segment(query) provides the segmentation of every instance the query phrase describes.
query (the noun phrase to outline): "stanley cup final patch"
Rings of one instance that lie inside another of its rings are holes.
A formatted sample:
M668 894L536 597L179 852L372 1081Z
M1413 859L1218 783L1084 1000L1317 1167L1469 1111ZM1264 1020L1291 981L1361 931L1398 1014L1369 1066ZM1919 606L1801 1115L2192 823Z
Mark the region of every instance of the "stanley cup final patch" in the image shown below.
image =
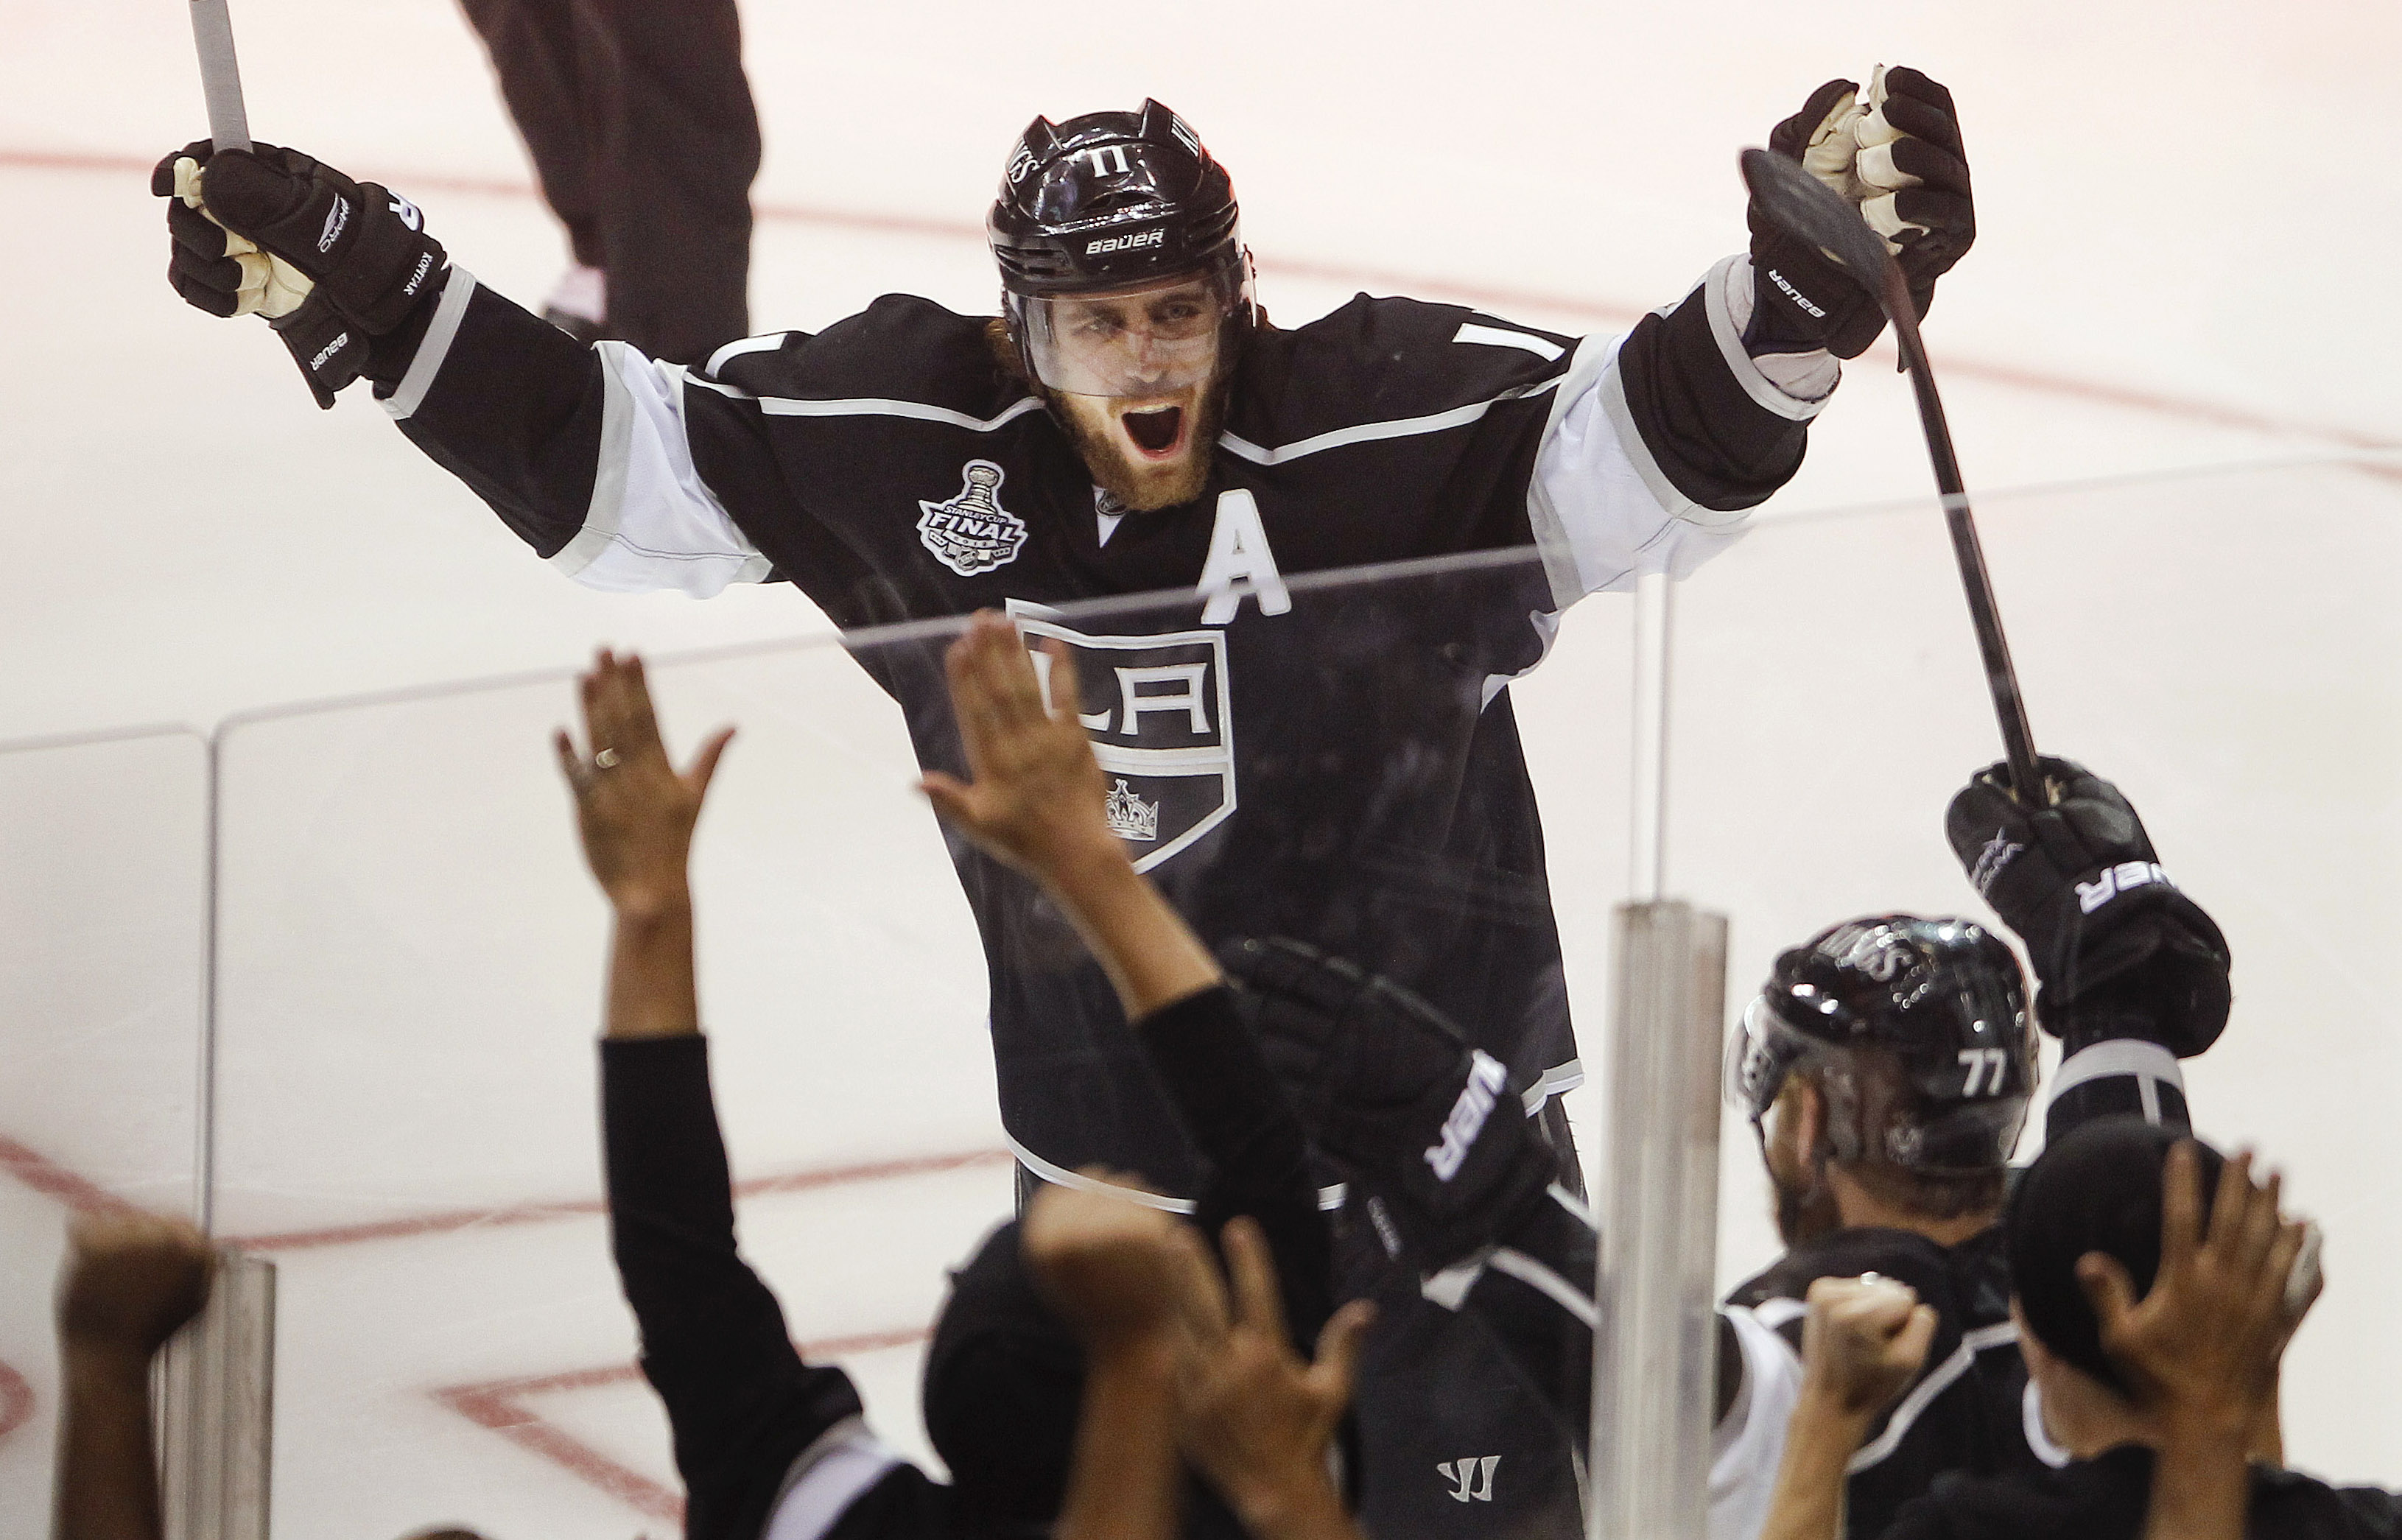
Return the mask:
M921 516L916 525L924 547L951 571L961 576L978 576L1015 560L1028 536L1025 523L1003 508L998 497L1004 474L1000 466L985 460L972 460L963 466L963 486L958 493L939 502L920 500Z
M1105 783L1108 825L1124 843L1138 872L1149 872L1180 853L1232 815L1237 805L1225 635L1216 628L1140 636L1094 636L1042 617L1043 607L1014 600L1009 607L1028 644L1047 705L1069 681L1053 679L1053 661L1040 647L1045 638L1066 642L1077 671L1073 683L1079 721L1088 733Z

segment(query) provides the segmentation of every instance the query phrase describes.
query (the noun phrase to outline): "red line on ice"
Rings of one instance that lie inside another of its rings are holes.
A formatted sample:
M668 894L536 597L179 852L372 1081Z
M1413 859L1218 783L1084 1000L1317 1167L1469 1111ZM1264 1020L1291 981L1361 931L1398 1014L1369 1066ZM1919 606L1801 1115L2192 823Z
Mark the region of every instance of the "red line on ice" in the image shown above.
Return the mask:
M673 1491L586 1444L524 1404L526 1397L626 1382L640 1378L639 1365L624 1364L541 1375L498 1380L435 1389L431 1394L441 1404L481 1427L507 1438L649 1517L675 1522L683 1519L683 1500ZM916 1327L829 1339L795 1346L805 1359L816 1362L914 1344L928 1336L925 1327Z
M2231 406L1947 355L1946 375L2243 431L2308 437L2350 448L2388 449L2398 446L2395 438L2324 424L2287 420ZM1433 292L1498 309L1530 309L1631 324L1647 308L1336 264L1273 258L1263 265L1272 272L1395 292ZM757 219L878 234L983 241L983 227L973 222L762 201L753 206ZM0 150L0 167L146 175L153 163L123 156L75 152ZM447 173L393 173L385 179L393 186L517 199L534 198L532 186L522 181ZM2357 468L2381 477L2401 474L2389 466L2363 465ZM1891 348L1879 346L1864 357L1891 360Z
M85 1177L18 1142L0 1135L0 1168L33 1190L53 1198L71 1210L79 1213L122 1212L134 1206Z
M250 1253L283 1252L592 1216L606 1212L605 1200L595 1198L432 1212L380 1220L309 1230L228 1238L228 1243ZM794 1172L738 1182L733 1190L740 1198L808 1190L923 1175L1005 1162L1012 1158L1007 1150L987 1149Z

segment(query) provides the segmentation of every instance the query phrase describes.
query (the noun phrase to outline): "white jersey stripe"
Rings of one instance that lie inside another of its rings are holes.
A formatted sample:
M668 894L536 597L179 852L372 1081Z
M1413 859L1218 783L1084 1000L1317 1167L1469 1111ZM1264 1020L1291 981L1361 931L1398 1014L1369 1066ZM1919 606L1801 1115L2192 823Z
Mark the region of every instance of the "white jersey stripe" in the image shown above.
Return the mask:
M782 346L791 332L778 332L736 340L725 344L711 355L702 371L710 375L716 375L726 363L734 358L753 352L773 351Z
M1544 1071L1522 1095L1525 1113L1531 1117L1553 1096L1577 1088L1584 1082L1584 1075L1580 1059L1571 1059Z
M1545 338L1523 332L1472 323L1464 323L1454 336L1453 342L1519 348L1549 361L1555 361L1565 355L1566 350Z
M761 411L771 416L819 417L883 416L930 421L983 433L992 432L1042 406L1041 399L1028 395L988 419L980 419L961 412L920 403L883 398L862 398L821 400L769 397L758 397Z
M700 475L693 461L683 413L685 369L655 363L622 342L595 343L604 382L601 432L591 496L581 528L548 561L583 585L614 593L675 589L699 598L714 596L730 583L765 581L771 563L751 544Z
M1556 378L1504 392L1493 398L1424 417L1362 424L1308 437L1277 448L1263 447L1231 433L1222 433L1218 443L1236 456L1260 465L1272 466L1351 445L1438 433L1477 421L1496 406L1537 395L1553 389L1560 382Z
M2072 1088L2098 1079L2125 1077L2136 1079L2140 1108L2147 1122L2160 1123L2159 1088L2164 1084L2185 1093L2180 1063L2167 1048L2143 1039L2111 1038L2092 1044L2068 1058L2055 1075L2050 1097L2054 1102Z
M1790 393L1764 372L1742 344L1742 324L1752 309L1754 278L1747 255L1738 254L1722 259L1710 269L1704 282L1704 309L1713 336L1732 377L1755 404L1789 420L1810 421L1824 408L1840 378L1840 364L1823 350L1808 355L1791 355L1793 382L1816 392L1806 396Z
M2006 1322L1965 1332L1957 1349L1940 1366L1925 1375L1895 1409L1879 1437L1857 1451L1846 1464L1846 1474L1856 1474L1878 1464L1898 1449L1916 1419L1932 1401L1967 1371L1978 1353L1991 1347L2016 1344L2018 1334L2015 1322Z
M1498 1246L1486 1260L1491 1269L1516 1278L1550 1297L1590 1329L1598 1327L1598 1313L1594 1302L1550 1267L1510 1246Z
M1192 1215L1198 1207L1194 1200L1168 1197L1102 1183L1037 1156L1004 1131L1003 1138L1019 1162L1037 1176L1053 1184L1085 1190L1108 1192L1144 1205L1181 1215ZM1347 1195L1347 1185L1339 1183L1318 1189L1318 1207L1327 1213L1341 1208Z
M431 387L455 338L460 324L478 284L470 272L453 264L433 318L397 389L381 405L395 420L405 420L416 412Z
M2037 1382L2030 1377L2022 1396L2022 1433L2030 1451L2048 1466L2058 1470L2072 1463L2073 1455L2051 1438L2042 1412L2042 1399Z
M836 1526L853 1503L902 1462L900 1455L874 1437L862 1418L854 1416L827 1430L795 1459L760 1540L819 1540Z

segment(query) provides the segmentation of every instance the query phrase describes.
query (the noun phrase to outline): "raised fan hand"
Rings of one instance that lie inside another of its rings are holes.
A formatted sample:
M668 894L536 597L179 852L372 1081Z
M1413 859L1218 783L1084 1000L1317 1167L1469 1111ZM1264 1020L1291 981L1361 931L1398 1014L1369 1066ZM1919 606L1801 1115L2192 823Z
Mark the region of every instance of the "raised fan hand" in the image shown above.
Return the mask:
M1222 1286L1215 1268L1197 1246L1187 1253L1187 1337L1178 1379L1178 1436L1188 1458L1213 1485L1253 1535L1345 1534L1349 1530L1330 1474L1328 1452L1349 1401L1362 1341L1375 1311L1367 1301L1354 1300L1334 1313L1319 1334L1314 1361L1305 1361L1291 1349L1269 1244L1256 1220L1238 1217L1222 1233L1228 1280Z
M1923 1366L1938 1323L1937 1313L1904 1284L1871 1273L1855 1278L1820 1277L1810 1286L1803 1330L1804 1394L1820 1396L1830 1410L1857 1422L1874 1418L1914 1380Z
M668 759L639 655L618 656L604 649L597 653L593 669L579 680L588 753L579 753L564 729L554 734L554 746L562 772L573 794L582 846L594 876L619 914L645 913L688 895L687 868L692 835L707 791L735 729L724 728L704 742L688 768L679 773Z
M1125 862L1123 847L1107 824L1103 781L1088 737L1077 719L1073 660L1056 639L1045 646L1054 700L1046 704L1042 682L1014 625L998 612L980 612L945 656L951 694L972 779L965 781L939 771L926 773L919 785L940 815L987 853L1030 875L1056 879L1086 859Z
M2172 1418L2222 1422L2229 1430L2252 1429L2273 1396L2282 1350L2315 1296L2315 1278L2298 1298L2289 1287L2309 1233L2306 1224L2282 1217L2280 1175L2256 1185L2249 1152L2225 1162L2206 1222L2202 1216L2201 1163L2190 1140L2171 1148L2162 1171L2160 1259L2150 1288L2138 1299L2126 1269L2106 1253L2092 1252L2078 1260L2078 1277L2095 1313L2102 1345L2144 1406Z
M133 1210L81 1215L70 1225L68 1258L62 1270L55 1306L60 1341L72 1350L111 1354L131 1364L143 1364L207 1302L216 1258L206 1238L189 1222Z
M1027 1270L1059 1313L1095 1354L1124 1351L1148 1339L1171 1353L1187 1307L1182 1297L1194 1276L1191 1263L1207 1256L1198 1232L1176 1216L1110 1190L1045 1184L1028 1203L1021 1230L1020 1249ZM1111 1188L1135 1189L1130 1178L1096 1165L1080 1173Z

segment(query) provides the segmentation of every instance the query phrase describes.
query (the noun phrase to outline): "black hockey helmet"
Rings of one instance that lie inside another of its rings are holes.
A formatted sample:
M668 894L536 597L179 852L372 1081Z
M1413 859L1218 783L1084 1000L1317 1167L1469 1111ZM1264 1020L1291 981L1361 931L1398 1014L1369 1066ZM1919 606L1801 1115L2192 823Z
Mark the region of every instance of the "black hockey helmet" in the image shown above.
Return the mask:
M2005 942L1968 920L1895 914L1847 920L1779 955L1730 1052L1728 1093L1759 1125L1796 1068L1817 1069L1829 1102L1829 1151L1838 1161L1870 1160L1928 1172L1989 1170L2008 1163L2035 1087L2036 1050L2021 966ZM1876 1089L1876 1077L1860 1073L1863 1051L1885 1054L1900 1067L1902 1106Z
M1254 321L1249 261L1239 236L1238 211L1229 178L1184 120L1156 101L1146 100L1139 111L1093 112L1056 125L1038 116L1013 148L987 224L988 240L1001 272L1007 320L1029 378L1044 380L1052 299L1119 292L1182 277L1200 277L1210 286L1217 320L1232 329L1228 340L1237 343Z

